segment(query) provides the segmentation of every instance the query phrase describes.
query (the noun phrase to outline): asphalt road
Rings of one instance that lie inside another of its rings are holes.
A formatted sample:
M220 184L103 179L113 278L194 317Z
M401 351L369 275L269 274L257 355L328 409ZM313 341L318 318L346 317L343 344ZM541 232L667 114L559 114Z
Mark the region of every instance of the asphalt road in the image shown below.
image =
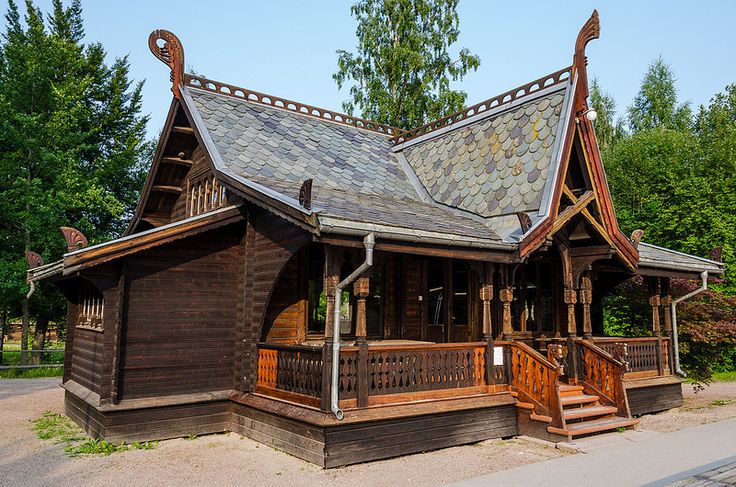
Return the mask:
M598 444L583 453L478 477L455 484L459 487L482 486L584 485L627 487L632 486L663 486L719 468L736 461L736 419L723 421L689 428L669 433L643 433L633 432L608 445Z

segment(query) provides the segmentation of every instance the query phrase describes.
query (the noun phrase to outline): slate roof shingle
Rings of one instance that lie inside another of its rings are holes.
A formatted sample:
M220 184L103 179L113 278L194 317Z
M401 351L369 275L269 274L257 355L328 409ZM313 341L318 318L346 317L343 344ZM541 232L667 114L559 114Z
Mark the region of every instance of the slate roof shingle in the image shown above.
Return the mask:
M409 147L404 152L407 160L435 201L488 217L520 212L532 212L540 209L544 187L550 172L558 127L563 109L564 88L531 100L505 112L448 132L443 135Z

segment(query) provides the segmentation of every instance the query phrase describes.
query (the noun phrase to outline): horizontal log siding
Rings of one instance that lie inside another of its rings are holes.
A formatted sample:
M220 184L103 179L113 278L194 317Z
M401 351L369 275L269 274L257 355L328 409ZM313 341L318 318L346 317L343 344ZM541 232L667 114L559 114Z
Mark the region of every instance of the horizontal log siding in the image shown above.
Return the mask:
M73 351L73 356L71 362L71 371L70 378L96 393L100 393L102 369L103 345L103 333L82 328L74 328Z
M655 385L645 387L627 388L627 394L631 415L638 415L652 413L666 410L682 406L683 402L682 384L678 383L673 384Z
M231 388L233 383L232 371L235 358L235 331L238 318L238 304L239 296L237 282L243 276L239 272L239 242L242 237L243 226L233 226L189 238L139 254L129 260L127 269L128 289L128 301L127 319L124 327L121 357L120 386L122 399L200 392Z
M279 278L290 259L302 248L310 243L311 235L289 222L264 211L256 212L250 212L248 233L246 237L245 302L245 323L243 337L243 354L240 385L243 391L253 391L257 381L257 344L261 337L267 307Z

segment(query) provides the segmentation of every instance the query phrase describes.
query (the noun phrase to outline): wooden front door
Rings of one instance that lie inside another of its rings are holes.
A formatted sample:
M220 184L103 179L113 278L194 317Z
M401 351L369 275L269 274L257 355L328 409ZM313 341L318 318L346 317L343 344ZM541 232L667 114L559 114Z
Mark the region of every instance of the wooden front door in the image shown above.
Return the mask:
M446 259L428 259L426 265L427 273L425 298L427 303L425 330L426 340L436 342L469 342L471 297L470 269L467 263L462 261Z

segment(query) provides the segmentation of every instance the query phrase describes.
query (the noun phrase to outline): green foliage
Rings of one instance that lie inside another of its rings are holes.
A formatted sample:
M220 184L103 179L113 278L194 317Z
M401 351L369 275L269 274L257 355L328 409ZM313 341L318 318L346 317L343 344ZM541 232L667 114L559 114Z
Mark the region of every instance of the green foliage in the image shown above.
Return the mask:
M620 226L627 234L638 228L645 230L644 241L696 255L707 256L712 249L722 245L726 272L725 280L713 285L708 292L679 306L680 346L683 367L695 381L708 382L714 371L736 370L736 299L730 296L736 294L736 118L736 84L716 96L694 116L688 104L678 103L674 72L661 58L654 61L645 75L639 92L627 113L630 132L612 130L612 111L616 104L594 80L591 96L592 105L599 113L596 129ZM645 292L640 283L631 282L617 288L605 301L604 321L606 332L616 335L640 336L650 334L649 313ZM681 296L694 289L698 284L678 281L673 284L672 295Z
M116 444L103 440L88 438L83 431L79 428L67 417L63 415L46 411L41 418L32 421L32 428L40 439L52 441L54 444L65 443L64 452L71 456L77 456L87 454L109 455L116 452L128 451L132 449L145 450L150 450L158 446L158 441L135 442L131 444L124 443Z
M47 17L29 1L23 19L15 2L10 0L6 17L6 29L0 41L0 307L15 313L26 291L24 250L39 251L47 263L60 258L66 248L58 227L65 225L79 228L94 243L119 235L132 212L144 177L144 166L152 148L145 140L146 117L140 115L142 83L132 84L127 58L115 59L109 67L105 62L106 53L100 44L83 44L84 31L80 1L74 0L68 8L59 0L54 0L51 13ZM42 283L31 303L31 315L63 319L64 303L48 284Z
M678 104L675 83L676 79L670 66L660 57L651 64L642 81L640 89L632 104L628 109L629 125L633 133L658 128L662 129L685 130L690 126L692 113L688 103Z
M60 414L47 411L43 413L42 417L32 421L32 430L36 432L38 438L45 440L51 440L54 444L73 442L83 440L85 436L82 430L77 427L69 418Z
M363 117L405 129L413 128L463 108L466 98L465 92L450 89L450 81L460 80L471 70L477 70L481 59L462 48L454 60L448 50L459 38L459 20L456 10L458 0L361 0L350 8L358 24L356 32L358 42L356 54L338 49L338 70L333 76L339 88L349 84L351 100L342 105L350 115L358 108Z
M599 146L603 150L609 147L624 136L623 120L614 120L616 108L616 103L612 96L608 93L603 91L597 78L593 78L590 88L590 107L597 112L597 117L595 123L596 133Z

